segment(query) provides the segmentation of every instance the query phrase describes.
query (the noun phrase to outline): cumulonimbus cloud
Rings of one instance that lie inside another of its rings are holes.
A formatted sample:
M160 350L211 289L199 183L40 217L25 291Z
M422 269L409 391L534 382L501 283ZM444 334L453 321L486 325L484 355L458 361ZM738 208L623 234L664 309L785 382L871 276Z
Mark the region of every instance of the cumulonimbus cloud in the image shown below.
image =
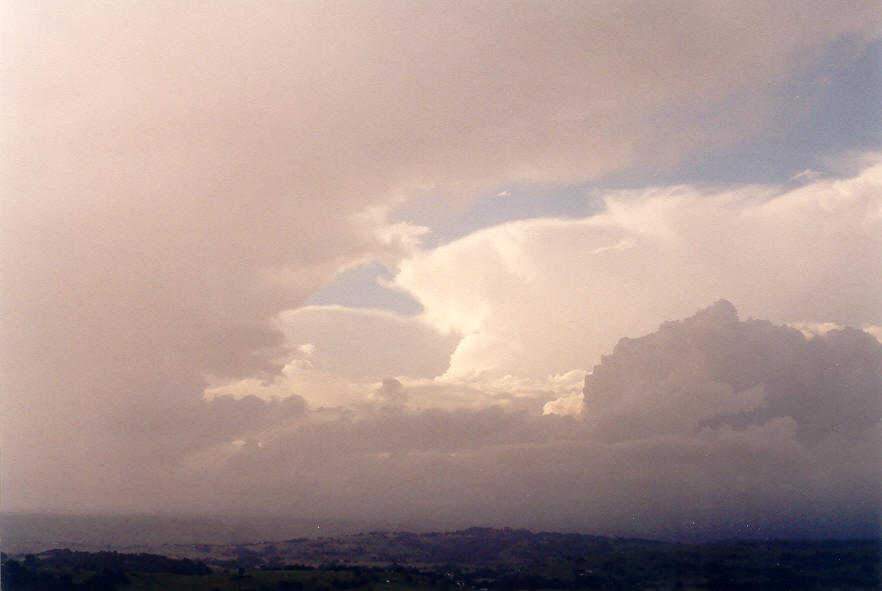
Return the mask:
M411 253L415 228L389 222L397 205L425 192L467 201L478 189L526 179L553 184L593 178L624 166L673 162L709 145L726 147L756 133L768 119L791 111L780 90L839 39L859 47L876 34L873 3L776 3L774 7L682 5L660 9L652 5L559 4L540 7L529 3L338 5L305 2L244 5L88 3L73 10L38 2L10 3L3 7L3 172L2 258L3 492L5 508L152 508L176 498L181 485L164 472L183 446L198 454L207 448L174 432L220 411L203 397L212 377L273 383L290 357L275 318L299 307L343 268L369 259L397 260ZM516 276L532 285L561 280L564 289L581 290L586 279L528 267L519 249L525 229L541 238L542 222L487 233L404 264L399 282L426 303L435 329L453 328L467 336L452 359L451 376L516 367L537 379L587 365L622 334L635 335L720 297L729 297L744 311L782 321L863 322L873 306L848 298L857 315L852 319L824 292L785 319L781 309L757 306L741 291L699 289L679 307L660 304L632 321L601 323L602 303L587 317L575 306L538 325L524 321L530 298L554 304L540 288L530 295L515 281L507 309L491 286L474 283L494 300L466 311L456 292L447 304L433 302L427 289L444 278L430 269L446 256L487 272L499 263L469 251L469 244L494 244L495 254L514 253ZM621 294L654 288L663 303L675 299L641 247L621 240L622 228L607 217L609 239L586 238L583 245L614 272L621 253L642 252L606 281L592 274L590 288L636 311L641 307ZM572 338L540 355L551 326L570 312L574 328L558 322L558 334L604 334L577 354ZM860 261L869 249L845 227L829 259ZM863 289L873 275L847 266L823 279ZM690 271L703 274L729 255L707 250L706 264L685 268L669 289L678 295ZM771 249L773 258L800 254L817 243L817 233L782 242L795 252ZM811 268L792 269L793 290L808 294ZM739 233L746 258L766 257L751 237ZM304 418L297 398L280 412L293 422ZM510 338L504 318L516 319L526 343ZM243 423L216 432L252 439ZM451 266L449 288L464 287L465 276ZM245 391L234 408L257 408ZM250 444L224 449L232 455L254 452ZM213 492L209 476L193 488ZM713 244L709 221L699 235ZM536 262L561 251L551 244ZM771 213L764 228L787 217ZM445 338L430 333L431 349ZM636 204L624 212L650 212Z
M666 319L686 315L707 302L726 297L745 314L781 323L829 322L861 328L878 325L882 318L882 167L876 159L852 177L819 180L799 187L754 186L714 190L680 186L606 195L606 210L588 218L526 220L495 226L403 260L395 284L411 293L424 306L424 319L440 331L457 333L463 337L451 358L449 376L505 375L510 373L540 378L595 363L622 336L639 336Z
M478 409L412 409L401 403L408 387L394 384L395 401L378 398L372 410L308 417L288 427L264 430L260 445L216 449L219 467L205 478L206 457L181 464L177 473L194 492L211 483L222 492L215 502L235 506L249 497L270 503L264 509L401 521L422 525L480 523L571 528L602 532L683 537L812 535L821 522L827 535L866 536L878 531L880 423L882 416L882 345L867 333L848 328L809 338L792 328L754 319L741 320L731 303L721 301L683 320L665 323L652 333L635 339L622 339L585 380L585 410L581 417L562 417L495 406Z

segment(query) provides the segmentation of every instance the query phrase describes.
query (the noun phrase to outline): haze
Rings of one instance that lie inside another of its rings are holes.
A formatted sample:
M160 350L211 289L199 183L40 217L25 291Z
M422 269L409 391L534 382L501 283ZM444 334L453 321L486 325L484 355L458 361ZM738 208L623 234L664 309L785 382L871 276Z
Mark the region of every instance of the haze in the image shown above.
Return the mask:
M9 512L283 515L459 526L490 525L663 536L867 537L879 535L882 372L882 16L877 2L260 2L14 2L2 5L2 90L2 507Z

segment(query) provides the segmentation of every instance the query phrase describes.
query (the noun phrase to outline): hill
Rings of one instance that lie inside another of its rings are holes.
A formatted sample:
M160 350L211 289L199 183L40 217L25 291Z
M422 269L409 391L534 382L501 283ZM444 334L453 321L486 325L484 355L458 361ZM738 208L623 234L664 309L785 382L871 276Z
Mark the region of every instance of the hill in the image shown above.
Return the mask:
M689 544L508 529L472 528L453 532L376 532L318 539L300 538L282 541L226 545L195 544L169 546L171 557L110 552L89 553L58 550L4 559L5 587L8 591L66 590L143 591L157 589L200 591L298 589L321 591L340 589L391 591L407 589L535 589L740 590L757 589L869 590L880 588L880 541L784 541Z

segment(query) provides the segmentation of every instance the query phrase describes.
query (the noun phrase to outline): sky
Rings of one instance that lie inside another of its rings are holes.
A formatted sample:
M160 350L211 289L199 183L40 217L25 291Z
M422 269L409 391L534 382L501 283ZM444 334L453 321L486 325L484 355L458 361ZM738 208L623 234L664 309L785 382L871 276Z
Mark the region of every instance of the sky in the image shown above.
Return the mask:
M0 202L0 495L3 511L202 513L366 519L447 527L489 525L667 537L843 537L879 535L882 493L882 14L876 2L323 2L55 2L11 0L2 4Z

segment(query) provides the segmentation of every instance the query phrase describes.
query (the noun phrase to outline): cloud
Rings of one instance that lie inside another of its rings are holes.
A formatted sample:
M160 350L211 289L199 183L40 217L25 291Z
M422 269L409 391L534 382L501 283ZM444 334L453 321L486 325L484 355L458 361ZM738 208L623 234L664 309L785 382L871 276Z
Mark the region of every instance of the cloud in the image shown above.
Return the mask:
M374 399L384 402L398 403L404 399L405 395L401 382L394 378L384 378L380 387L373 394Z
M822 176L821 172L808 168L794 175L790 179L790 181L810 182L815 180Z
M429 526L475 524L515 525L690 538L735 536L876 535L879 512L879 421L882 416L882 345L863 332L847 328L808 339L795 329L759 320L740 320L731 304L721 301L684 320L664 323L655 332L636 339L622 339L585 380L583 418L542 414L541 407L506 410L503 406L450 410L376 406L372 412L317 418L274 433L262 446L238 451L215 475L231 493L230 503L239 503L247 495L273 500L267 509L404 521ZM408 387L388 379L382 389L398 396Z
M564 396L548 402L543 407L543 414L574 415L578 415L582 413L584 405L584 395L581 393Z
M636 339L622 339L585 380L585 415L596 431L616 440L663 434L690 433L707 424L730 424L742 429L787 419L800 439L815 441L838 435L860 436L865 430L875 427L882 416L882 345L870 335L854 329L837 330L807 339L798 331L759 320L740 321L732 304L722 301L683 321L665 323L653 334Z
M795 328L808 338L825 334L834 330L840 330L848 327L831 322L793 322L788 325ZM882 343L882 327L873 325L866 324L861 327L862 331L873 336Z
M439 331L463 335L451 358L448 377L515 374L536 378L592 365L624 335L638 336L667 318L684 316L707 302L726 296L746 314L783 323L830 322L845 326L876 326L882 318L882 256L882 167L876 162L850 178L819 180L794 189L762 186L704 190L686 185L607 194L605 211L583 219L532 219L495 226L403 259L395 283L418 299L424 308L423 318Z
M800 331L807 338L825 334L833 330L842 329L843 327L835 323L829 322L794 322L789 325Z
M204 393L209 398L223 395L238 397L253 394L265 399L281 398L294 394L301 396L313 407L344 406L363 403L377 394L376 385L394 375L409 383L428 381L447 370L451 353L457 342L456 335L443 335L417 317L405 317L387 311L347 308L339 306L308 306L280 314L276 322L288 345L282 355L285 361L279 376L228 380L218 379ZM392 392L380 388L384 397Z
M873 336L882 344L882 326L866 326L863 330L869 334Z
M731 303L719 302L683 320L663 323L656 331L638 338L622 339L585 380L584 412L580 417L543 414L543 397L526 406L498 404L444 409L408 405L418 386L387 377L370 403L357 408L307 411L301 399L268 403L254 398L219 398L207 403L203 420L192 427L212 435L192 437L157 469L155 459L138 467L156 478L131 491L133 503L146 503L161 490L183 511L211 507L216 510L392 521L415 527L452 527L479 524L553 528L615 534L701 539L712 537L873 536L878 532L882 386L882 345L864 332L846 328L808 339L792 328L754 319L740 320Z
M437 208L457 207L480 191L530 180L554 185L597 177L626 166L667 166L711 145L722 149L757 133L768 120L791 112L781 88L839 39L860 46L874 35L874 4L777 4L775 8L626 5L563 4L541 8L528 3L344 5L305 2L246 5L89 3L72 9L30 1L3 7L4 140L0 264L3 276L2 331L4 508L170 508L186 486L167 475L168 463L185 444L204 459L213 445L231 454L270 454L273 445L234 447L199 426L205 447L180 433L214 415L221 435L249 441L250 429L270 430L261 403L294 421L283 403L258 402L246 395L300 394L310 403L340 404L356 395L345 390L400 374L429 376L443 366L447 332L467 335L453 356L452 378L523 361L523 372L502 371L497 379L564 374L589 362L622 334L638 334L662 318L678 317L711 300L703 289L681 306L661 305L631 321L597 322L604 304L595 303L597 316L572 314L573 327L589 325L607 335L577 354L531 354L553 341L549 322L523 325L523 283L562 279L539 264L558 244L525 267L521 246L546 232L541 223L513 227L470 239L494 247L479 257L460 244L433 254L490 274L473 285L482 291L460 301L450 289L473 289L453 267L412 288L430 305L431 332L411 321L360 316L357 321L392 330L379 349L389 351L393 335L427 355L395 361L363 351L377 365L370 373L342 340L354 334L337 325L326 341L309 323L321 310L293 311L287 340L276 320L285 310L296 310L343 269L374 259L393 262L411 254L422 227L393 219L396 208L421 194L439 195ZM805 305L785 321L817 320L816 309L830 310L821 320L851 325L850 305L857 320L880 324L871 307L845 290L840 310L833 300ZM644 251L644 242L620 242L626 232L607 216L608 227L584 242L585 253L621 243L623 247L584 255L600 259ZM828 227L820 238L842 243L831 252L850 261L872 260L859 237L875 228ZM206 390L231 381L239 384L235 406L249 420L239 424L203 397ZM875 274L847 268L822 278L862 291ZM488 277L496 277L516 295L510 308L500 308ZM685 270L670 290L678 295L688 270L703 273L726 257L708 252L708 263ZM623 305L617 280L594 279L594 286ZM213 499L216 482L196 471L191 485ZM509 338L504 314L522 324L524 341ZM736 291L732 299L751 314L767 311ZM816 244L817 232L785 243L798 250ZM243 482L230 488L231 499L253 500ZM430 283L449 295L451 304L431 300ZM570 290L585 285L577 272L559 285ZM310 467L295 455L271 465ZM317 375L325 380L321 394L311 392ZM639 273L648 259L621 270ZM553 303L540 289L528 297ZM621 213L652 213L637 205ZM792 289L807 294L805 278ZM353 365L336 365L328 352ZM833 264L820 254L822 271ZM289 348L313 344L313 352Z
M336 306L309 306L285 312L279 316L278 324L288 343L296 344L307 343L314 347L310 359L311 366L343 376L358 378L368 377L376 379L386 376L433 377L444 372L448 365L450 353L456 345L456 338L442 335L418 317L405 317L389 312L365 309L355 309Z

